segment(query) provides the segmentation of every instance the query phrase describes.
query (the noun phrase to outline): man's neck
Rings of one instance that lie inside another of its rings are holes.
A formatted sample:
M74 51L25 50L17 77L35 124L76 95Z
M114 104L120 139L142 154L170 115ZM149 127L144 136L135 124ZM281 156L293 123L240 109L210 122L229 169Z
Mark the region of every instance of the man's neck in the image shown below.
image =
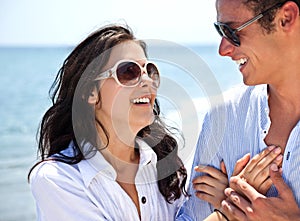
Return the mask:
M300 87L292 87L294 86L289 87L285 87L281 86L275 87L271 85L268 85L268 97L269 105L270 109L275 109L279 108L283 111L288 113L290 112L294 114L295 115L300 115ZM299 84L300 86L300 82L299 80Z

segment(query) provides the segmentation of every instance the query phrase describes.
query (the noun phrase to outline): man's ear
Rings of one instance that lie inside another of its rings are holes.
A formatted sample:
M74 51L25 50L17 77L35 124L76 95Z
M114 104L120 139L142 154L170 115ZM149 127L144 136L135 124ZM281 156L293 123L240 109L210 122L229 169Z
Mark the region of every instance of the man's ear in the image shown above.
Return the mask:
M294 26L294 25L299 17L299 8L295 2L289 1L284 4L281 9L281 16L280 20L281 24L281 28L286 31L291 31Z
M93 88L89 95L88 99L88 103L92 105L95 105L98 101L98 93L96 88Z

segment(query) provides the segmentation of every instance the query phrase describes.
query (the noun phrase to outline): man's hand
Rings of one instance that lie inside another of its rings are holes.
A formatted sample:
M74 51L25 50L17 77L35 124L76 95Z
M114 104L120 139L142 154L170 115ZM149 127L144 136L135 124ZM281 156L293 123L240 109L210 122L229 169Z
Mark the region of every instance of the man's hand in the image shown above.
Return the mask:
M275 163L270 166L270 177L273 183L278 191L278 197L272 197L268 198L263 195L257 191L240 177L236 176L231 178L230 183L234 184L238 190L243 193L247 197L243 197L231 188L228 188L224 191L228 198L222 202L222 210L234 217L238 220L245 221L265 221L269 220L274 221L300 221L300 210L294 198L292 191L288 186L283 180L281 176L281 171Z

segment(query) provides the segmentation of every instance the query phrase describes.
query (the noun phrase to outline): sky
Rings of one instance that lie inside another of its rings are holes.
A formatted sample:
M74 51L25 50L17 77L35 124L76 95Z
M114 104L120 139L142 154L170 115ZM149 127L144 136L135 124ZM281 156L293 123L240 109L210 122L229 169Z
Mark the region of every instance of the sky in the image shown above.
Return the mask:
M126 0L18 0L0 0L0 46L17 46L72 45L77 44L85 38L90 33L100 27L112 23L128 24L131 28L137 38L144 39L161 39L186 44L217 44L220 39L213 27L213 23L216 19L215 4L215 0Z

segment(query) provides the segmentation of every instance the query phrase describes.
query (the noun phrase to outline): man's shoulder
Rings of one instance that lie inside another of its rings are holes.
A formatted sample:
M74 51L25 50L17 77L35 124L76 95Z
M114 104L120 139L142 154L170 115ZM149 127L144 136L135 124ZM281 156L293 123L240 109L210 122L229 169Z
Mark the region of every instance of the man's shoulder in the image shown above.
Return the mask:
M230 115L239 116L243 113L245 114L247 113L249 108L253 107L257 107L259 103L263 100L267 99L267 94L266 89L267 91L267 86L265 85L249 86L243 85L239 85L235 86L229 90L223 93L221 98L217 98L219 99L217 105L213 106L212 105L211 111L208 111L213 115L219 114L223 114L226 113Z
M262 97L264 95L264 91L266 91L267 86L265 85L248 86L243 84L241 85L237 85L233 87L227 91L225 91L223 95L224 97L224 101L227 102L231 102L238 103L246 99L250 100L249 99L253 100L253 99Z
M225 107L230 108L246 108L252 105L257 105L259 101L266 98L267 92L267 86L265 85L250 86L242 85L238 85L223 93L224 105Z

